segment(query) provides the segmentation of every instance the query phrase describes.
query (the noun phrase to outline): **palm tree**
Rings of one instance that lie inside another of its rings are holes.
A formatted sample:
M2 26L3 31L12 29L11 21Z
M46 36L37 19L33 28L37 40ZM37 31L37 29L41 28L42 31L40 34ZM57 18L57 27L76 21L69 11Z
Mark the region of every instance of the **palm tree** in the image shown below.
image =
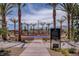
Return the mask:
M41 22L40 24L42 27L42 32L43 34L43 30L44 28L45 22Z
M45 22L40 23L41 27L42 25L42 31L44 28Z
M46 24L48 29L48 33L49 35L49 31L51 23L48 23Z
M51 23L48 23L46 24L48 28L48 32L51 24Z
M62 10L67 12L68 25L68 39L70 39L70 20L73 12L72 12L74 4L70 3L62 3L64 4L59 4L63 7Z
M2 20L0 18L0 29L2 27L1 24L2 24Z
M61 20L57 20L60 24L60 30L61 28L60 32L62 33L62 23L67 19L65 18L67 17L63 16L65 19L60 18L62 19Z
M16 32L16 23L19 21L15 19L12 19L14 20L10 20L14 23L14 36Z
M37 24L32 24L33 28L33 35L34 33L34 29L36 25Z
M24 31L26 31L26 23L24 21L23 25L24 23Z
M18 26L19 24L18 28L19 32L18 40L21 41L21 3L16 4L18 5Z
M29 36L29 30L28 32L29 26L31 24L26 24L27 28L27 33Z
M49 4L53 7L53 24L55 30L56 28L56 8L58 4L59 3L53 3Z
M31 22L30 24L30 28L32 31L33 27L33 24Z
M30 33L32 33L33 28L33 24L32 23L28 24L30 25Z
M18 41L21 41L21 8L25 6L25 4L18 3L16 4L18 8L18 33L19 31Z
M6 24L7 26L6 20L6 16L9 15L13 15L11 13L14 11L10 9L14 8L13 7L13 5L9 3L1 3L0 6L0 14L2 18L2 27L5 31L6 29ZM2 37L4 40L7 40L7 37L6 39L7 35L8 34L3 34Z
M74 24L73 26L74 17L78 18L79 14L79 5L75 3L72 10L72 14L71 19L72 19L71 22L71 34L73 38L74 32L73 34Z

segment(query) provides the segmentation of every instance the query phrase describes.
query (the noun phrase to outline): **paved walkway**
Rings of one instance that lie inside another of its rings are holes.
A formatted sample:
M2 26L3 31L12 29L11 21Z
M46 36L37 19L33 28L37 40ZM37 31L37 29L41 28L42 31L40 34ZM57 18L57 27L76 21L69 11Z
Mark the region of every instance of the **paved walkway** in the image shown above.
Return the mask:
M24 52L19 55L21 56L50 56L50 55L43 42L41 39L36 39L23 51Z

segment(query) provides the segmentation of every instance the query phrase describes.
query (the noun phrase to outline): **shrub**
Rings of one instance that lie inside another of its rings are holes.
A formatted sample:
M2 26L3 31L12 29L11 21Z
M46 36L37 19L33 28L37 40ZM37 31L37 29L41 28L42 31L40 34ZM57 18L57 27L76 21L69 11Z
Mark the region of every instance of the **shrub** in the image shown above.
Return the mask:
M44 42L45 41L49 40L47 38L43 38Z
M66 56L70 55L69 54L68 49L64 49L56 48L51 49L57 52L60 52Z
M72 49L68 49L69 53L73 53L71 54L76 53L76 49L74 48L70 48Z
M54 51L59 52L62 50L59 48L53 48Z
M9 56L11 51L6 50L2 49L0 49L0 56Z
M0 28L0 35L4 34L8 34L8 33L7 29L4 29Z
M66 56L70 55L69 54L68 49L61 49L62 54L64 54Z

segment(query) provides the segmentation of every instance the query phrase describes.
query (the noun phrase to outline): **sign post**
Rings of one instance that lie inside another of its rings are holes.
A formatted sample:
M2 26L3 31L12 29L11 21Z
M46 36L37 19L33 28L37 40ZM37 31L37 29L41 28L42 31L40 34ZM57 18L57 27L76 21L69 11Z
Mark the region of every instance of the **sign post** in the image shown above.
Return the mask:
M61 48L61 43L60 38L61 40L60 28L52 29L54 28L50 29L50 49L55 48Z

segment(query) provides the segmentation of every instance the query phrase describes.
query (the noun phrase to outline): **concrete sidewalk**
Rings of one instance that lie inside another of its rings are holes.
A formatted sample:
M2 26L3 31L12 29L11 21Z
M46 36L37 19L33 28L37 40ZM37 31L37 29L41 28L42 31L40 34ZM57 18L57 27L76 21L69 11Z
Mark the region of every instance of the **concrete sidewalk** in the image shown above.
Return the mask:
M23 51L24 52L19 55L21 56L50 56L50 55L43 42L41 39L36 39Z

